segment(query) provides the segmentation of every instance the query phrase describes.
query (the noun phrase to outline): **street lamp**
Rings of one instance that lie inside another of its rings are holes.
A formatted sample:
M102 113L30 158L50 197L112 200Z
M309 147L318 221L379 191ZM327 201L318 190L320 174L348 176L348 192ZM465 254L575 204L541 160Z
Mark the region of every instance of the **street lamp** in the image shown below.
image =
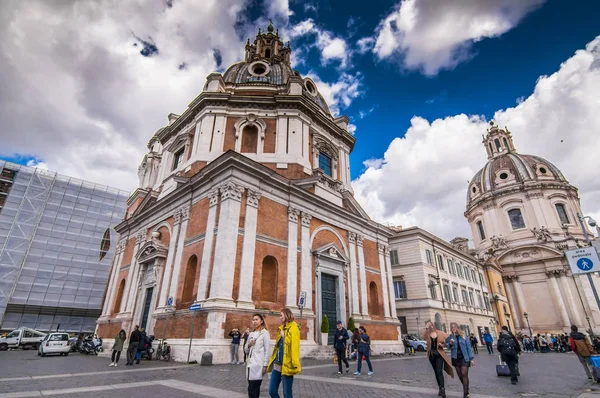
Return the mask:
M529 321L529 314L526 312L524 312L524 316L526 319L529 331L530 335L529 333L530 339L533 335L532 331Z
M585 227L584 222L585 219L588 219L588 224L592 227L597 226L597 222L590 216L584 216L577 212L577 217L584 235L585 239L590 247L592 243L587 230ZM591 273L587 273L587 277L589 282L597 304L597 305L600 310L600 298L597 291L592 279ZM591 325L590 328L591 330Z

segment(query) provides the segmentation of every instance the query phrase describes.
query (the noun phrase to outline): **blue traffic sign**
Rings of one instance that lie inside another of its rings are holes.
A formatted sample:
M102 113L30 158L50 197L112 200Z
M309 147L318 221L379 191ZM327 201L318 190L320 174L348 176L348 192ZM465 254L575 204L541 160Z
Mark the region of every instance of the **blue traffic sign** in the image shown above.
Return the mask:
M577 267L583 271L587 271L591 270L594 266L594 264L592 260L584 257L577 260Z
M169 297L167 301L167 306L172 306L173 302L173 297Z
M196 304L192 304L189 308L190 311L197 311L201 309L201 304L197 304L199 303Z

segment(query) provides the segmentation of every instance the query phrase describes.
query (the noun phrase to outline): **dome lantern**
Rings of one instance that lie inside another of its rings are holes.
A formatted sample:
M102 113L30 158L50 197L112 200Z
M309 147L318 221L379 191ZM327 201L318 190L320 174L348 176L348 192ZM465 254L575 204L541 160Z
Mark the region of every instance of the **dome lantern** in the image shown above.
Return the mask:
M245 49L245 62L251 62L260 60L272 64L282 63L288 66L291 66L290 58L291 50L289 43L287 47L279 37L278 30L274 33L275 29L271 20L267 30L264 34L260 28L253 44L250 44L249 38Z
M504 130L499 128L492 120L490 123L490 127L487 131L487 135L483 136L483 143L488 154L488 160L504 154L516 152L511 133L506 126Z

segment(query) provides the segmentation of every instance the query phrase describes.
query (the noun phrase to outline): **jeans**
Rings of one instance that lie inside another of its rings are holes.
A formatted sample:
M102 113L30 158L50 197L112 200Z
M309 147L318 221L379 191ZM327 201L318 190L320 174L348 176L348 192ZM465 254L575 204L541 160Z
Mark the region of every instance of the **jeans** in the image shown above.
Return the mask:
M580 362L584 368L587 376L589 378L593 378L592 375L590 368L592 366L591 362L590 357L586 357L578 356L578 358Z
M271 377L269 387L269 394L271 398L281 398L278 392L279 386L283 381L283 394L284 398L293 398L292 390L293 384L293 376L286 376L275 370L272 370Z
M231 362L234 363L239 363L239 353L238 355L239 348L239 344L231 344ZM235 361L234 359L235 356Z
M443 376L444 368L444 360L441 355L432 353L429 357L429 361L434 370L435 375L437 383L439 388L444 388L444 374Z
M489 354L493 354L494 351L493 350L492 342L486 342L486 346Z
M510 371L510 375L511 381L517 382L518 380L517 372L518 370L518 358L519 357L515 356L511 358L506 358L505 362L508 366Z
M121 351L113 350L111 358L113 364L114 363L118 363L120 357Z
M249 398L259 398L260 394L260 388L262 383L262 379L260 380L249 380L248 383L248 390L247 388Z
M364 356L366 361L370 372L374 372L373 371L372 365L370 360L369 355L364 355L364 353L361 353L359 350L358 355L358 361L357 370L360 374L362 366L362 360L363 354Z
M349 364L345 356L345 349L337 349L336 347L336 351L338 363L338 367L340 374L342 371L342 361L346 366L346 368L349 368Z
M128 348L127 353L127 363L131 365L135 362L134 361L136 355L139 342L131 342Z

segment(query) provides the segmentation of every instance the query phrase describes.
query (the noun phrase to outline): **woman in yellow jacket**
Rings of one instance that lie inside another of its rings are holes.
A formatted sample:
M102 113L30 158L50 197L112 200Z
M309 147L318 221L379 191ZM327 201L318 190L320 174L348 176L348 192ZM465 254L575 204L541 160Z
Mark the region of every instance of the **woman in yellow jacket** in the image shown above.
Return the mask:
M283 394L284 398L292 398L293 376L301 372L300 357L300 333L298 325L294 321L294 316L289 308L283 308L279 319L281 324L278 329L276 342L269 362L268 371L271 371L271 376L269 388L269 394L271 398L280 398L278 391L280 385L283 380Z

